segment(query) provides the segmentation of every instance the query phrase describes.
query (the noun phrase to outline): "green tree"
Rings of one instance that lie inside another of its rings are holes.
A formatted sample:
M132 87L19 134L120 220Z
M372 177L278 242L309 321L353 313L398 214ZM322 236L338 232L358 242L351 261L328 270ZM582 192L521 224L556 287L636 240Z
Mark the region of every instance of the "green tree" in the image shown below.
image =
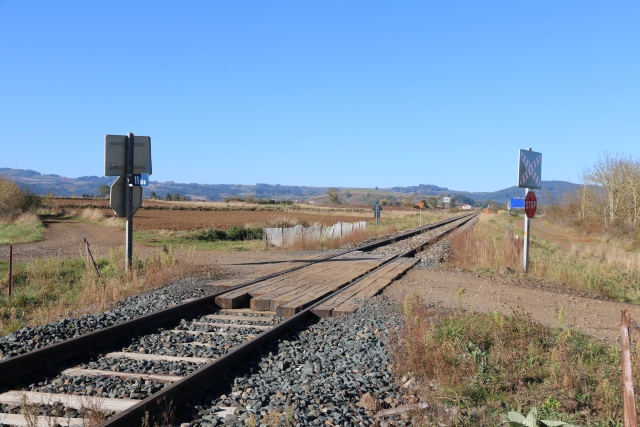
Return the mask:
M432 196L431 195L426 201L429 206L433 208L437 207L438 201L436 197Z
M341 204L340 195L337 189L338 188L332 187L327 191L327 195L330 203L335 204Z
M170 201L172 200L172 197L170 193L167 193L165 197L165 200Z
M157 197L157 196L154 190L151 195L152 200L153 199L156 199Z
M180 201L185 201L189 200L186 198L188 197L184 195L180 197Z
M98 192L103 198L110 193L110 187L106 185L103 184L98 187Z
M179 201L180 199L180 195L178 193L174 193L171 200L174 201Z

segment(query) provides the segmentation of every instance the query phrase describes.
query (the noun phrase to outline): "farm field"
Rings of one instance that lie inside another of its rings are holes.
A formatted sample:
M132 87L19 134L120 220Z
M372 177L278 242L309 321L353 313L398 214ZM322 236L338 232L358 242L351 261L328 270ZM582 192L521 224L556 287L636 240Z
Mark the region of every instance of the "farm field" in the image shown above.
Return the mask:
M136 230L151 230L194 231L213 227L214 228L226 230L233 226L259 225L263 226L268 224L306 222L310 224L316 223L326 225L332 225L338 221L351 222L372 220L371 216L359 215L320 214L297 212L258 211L244 210L231 211L161 210L150 210L139 210L134 217L134 225Z

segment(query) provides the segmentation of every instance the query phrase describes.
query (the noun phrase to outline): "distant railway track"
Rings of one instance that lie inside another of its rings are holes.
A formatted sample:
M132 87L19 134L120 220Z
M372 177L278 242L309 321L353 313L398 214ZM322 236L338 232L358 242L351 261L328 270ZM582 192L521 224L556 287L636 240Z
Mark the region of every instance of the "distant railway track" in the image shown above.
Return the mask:
M219 378L224 371L261 346L313 317L341 316L356 311L360 300L374 295L417 262L412 256L422 248L475 218L477 214L473 213L445 220L352 250L337 251L328 256L310 260L296 267L241 283L236 280L215 282L213 294L17 356L0 361L0 384L6 392L0 394L0 404L20 405L24 396L30 401L79 409L82 397L64 392L75 392L76 377L81 384L91 383L90 378L110 378L112 382L133 380L145 383L144 393L132 391L128 397L123 397L114 384L112 396L92 399L96 405L112 416L100 426L139 426L146 413L155 414L162 412L161 402L172 401L175 405L183 398L196 395ZM45 392L26 392L19 390L26 380L30 383L44 384ZM0 423L22 425L17 414L0 414ZM83 425L87 421L77 417L63 417L56 421L63 425ZM59 374L65 375L66 381L48 380ZM117 343L129 346L119 351L113 346Z

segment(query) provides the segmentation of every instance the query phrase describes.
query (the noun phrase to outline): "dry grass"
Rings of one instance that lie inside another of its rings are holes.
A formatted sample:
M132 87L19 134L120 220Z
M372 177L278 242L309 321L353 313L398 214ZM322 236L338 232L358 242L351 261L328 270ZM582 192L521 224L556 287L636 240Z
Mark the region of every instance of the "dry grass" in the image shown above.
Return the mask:
M28 263L14 265L14 296L10 298L4 294L0 294L0 333L5 335L27 325L39 325L62 318L107 310L119 301L132 295L142 293L164 285L179 278L209 275L214 277L218 275L218 269L215 263L196 264L192 250L181 250L176 253L172 249L143 257L134 252L134 268L128 273L124 273L124 251L120 250L110 250L109 258L100 258L96 260L103 279L99 279L92 265L87 264L86 259L65 259L61 262L59 276L57 259L39 260ZM6 283L7 278L5 269L1 282Z
M80 212L79 217L84 220L93 222L102 221L105 217L104 213L102 209L88 208L84 209Z
M479 266L497 269L502 266L508 267L514 270L521 270L522 261L522 240L516 239L512 231L506 229L502 233L502 227L494 226L495 222L490 225L480 220L473 228L465 228L455 231L449 236L454 252L451 260L456 266L468 269L472 269Z
M543 239L532 236L530 242L530 257L528 277L550 281L585 291L627 302L640 302L640 255L620 248L613 243L601 243L593 245L573 245L571 249L567 249ZM508 215L497 215L487 221L480 219L473 229L462 230L452 233L450 239L453 249L451 263L455 266L491 275L500 272L504 273L510 270L524 277L522 262L522 239L514 239Z
M407 297L404 306L404 326L392 336L392 356L394 371L399 378L403 376L417 380L417 394L431 405L420 425L498 425L506 411L515 410L526 413L533 406L538 407L542 418L557 419L580 425L617 426L622 414L620 387L620 358L617 348L600 343L574 330L546 327L520 312L507 317L498 313L488 314L444 313L429 309L415 297ZM636 388L640 383L640 358L636 352L633 358Z
M37 215L31 212L27 212L22 214L15 219L13 223L19 225L25 225L39 223L39 219Z

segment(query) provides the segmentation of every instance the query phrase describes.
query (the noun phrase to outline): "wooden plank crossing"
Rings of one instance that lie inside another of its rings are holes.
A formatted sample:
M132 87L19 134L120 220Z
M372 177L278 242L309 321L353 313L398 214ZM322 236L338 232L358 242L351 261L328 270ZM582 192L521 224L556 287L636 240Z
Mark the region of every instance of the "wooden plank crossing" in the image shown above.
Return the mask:
M375 258L365 259L360 262L349 265L346 271L333 277L328 281L318 286L308 289L298 289L275 299L270 309L275 309L278 315L287 318L293 316L301 309L321 299L352 282L390 259L394 255L388 255Z
M237 310L248 302L251 308L247 311L256 313L268 311L282 317L291 317L301 309L323 298L377 268L396 255L373 255L358 251L352 251L321 262L315 263L298 270L235 290L231 290L216 297L216 303L224 310ZM415 264L418 260L414 258L400 258L386 265L348 290L347 294L338 296L314 310L320 317L336 316L354 311L358 306L354 299L370 297L374 295ZM220 315L214 315L221 320L225 319ZM251 321L249 317L239 319Z
M312 262L332 256L345 251L332 251L314 255L300 260L294 260L271 264L262 268L257 271L244 276L218 280L208 282L203 285L203 288L210 293L214 293L226 290L242 284L263 278L296 267L307 264L311 264ZM234 307L225 307L229 309Z
M256 311L267 310L276 311L276 315L283 316L277 310L278 306L302 295L328 286L336 289L360 276L383 262L384 257L367 255L359 252L341 258L331 263L322 271L314 272L304 281L296 281L286 277L281 280L278 286L266 293L262 291L252 292L251 309Z
M385 265L368 276L365 277L348 289L333 297L318 306L313 308L312 312L320 317L327 317L331 316L336 317L351 313L359 307L363 299L369 298L375 295L417 263L420 259L413 258L399 258Z
M250 298L260 296L273 290L276 290L281 287L284 281L288 282L305 283L311 280L316 276L330 270L335 263L353 254L344 254L323 262L312 264L304 268L248 286L235 290L230 291L222 295L216 297L215 301L217 305L224 309L233 309L245 305ZM269 308L263 308L265 312Z

